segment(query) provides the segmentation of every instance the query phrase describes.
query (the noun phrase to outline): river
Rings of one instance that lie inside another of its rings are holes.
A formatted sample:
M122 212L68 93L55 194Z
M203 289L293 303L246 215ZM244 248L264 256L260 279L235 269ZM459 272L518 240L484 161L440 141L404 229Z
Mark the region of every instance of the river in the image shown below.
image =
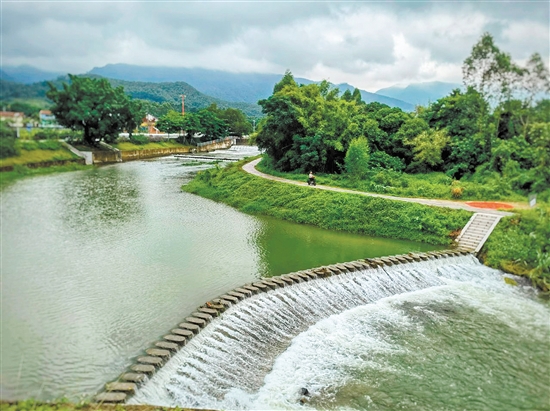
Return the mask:
M207 165L191 165L181 158L167 157L98 167L88 170L27 178L3 189L1 215L1 311L1 399L33 398L47 400L65 396L71 399L88 398L101 389L104 383L115 378L146 348L181 321L199 305L231 289L264 276L276 275L322 265L370 257L436 249L432 246L404 241L381 239L328 231L313 227L244 214L224 205L180 191L180 187Z

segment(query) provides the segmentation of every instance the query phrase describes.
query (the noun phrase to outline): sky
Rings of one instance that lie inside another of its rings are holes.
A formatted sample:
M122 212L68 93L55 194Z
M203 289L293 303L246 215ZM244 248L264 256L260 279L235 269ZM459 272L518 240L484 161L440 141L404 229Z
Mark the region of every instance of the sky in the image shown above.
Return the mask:
M263 1L259 0L243 1L155 1L63 0L49 1L1 0L1 65L30 65L44 70L80 74L107 64L121 63L152 66L197 67L236 72L283 73L288 69L297 77L341 83L346 82L362 89L373 91L397 84L433 81L462 82L461 65L483 33L491 32L499 49L511 54L515 61L522 63L537 51L548 64L550 44L550 1L542 1Z

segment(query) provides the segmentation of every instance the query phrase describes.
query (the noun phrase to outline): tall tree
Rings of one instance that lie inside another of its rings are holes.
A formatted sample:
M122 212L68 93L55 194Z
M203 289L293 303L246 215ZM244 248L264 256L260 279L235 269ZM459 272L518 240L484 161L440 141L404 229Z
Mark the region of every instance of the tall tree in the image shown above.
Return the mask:
M62 90L58 90L53 83L49 83L50 89L47 93L47 97L54 102L51 110L60 124L72 129L83 131L84 141L90 145L94 145L101 140L112 142L117 138L120 131L127 130L130 134L138 125L143 115L140 103L133 100L125 94L123 87L112 88L109 82L105 79L99 79L69 75L70 84L63 83Z

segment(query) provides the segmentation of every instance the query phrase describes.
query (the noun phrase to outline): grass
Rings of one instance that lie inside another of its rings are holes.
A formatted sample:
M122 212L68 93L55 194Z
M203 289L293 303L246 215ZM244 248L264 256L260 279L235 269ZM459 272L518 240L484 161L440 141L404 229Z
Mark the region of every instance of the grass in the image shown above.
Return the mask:
M170 141L162 141L160 142L151 142L146 144L140 145L134 144L130 142L122 142L115 144L111 144L111 146L123 151L145 150L150 149L168 148L175 147L187 147L184 145L176 142Z
M542 207L530 210L517 210L513 216L503 218L499 223L485 244L480 255L485 264L514 274L527 276L543 291L550 292L550 209Z
M448 209L357 195L325 191L279 183L253 176L243 171L240 166L246 161L234 163L225 168L215 168L200 172L183 190L230 205L246 213L267 215L299 223L315 225L325 229L338 230L373 236L419 241L431 244L450 245L454 236L467 222L471 214L467 211Z
M181 411L192 410L187 408L173 408L148 405L108 405L83 402L79 403L71 403L65 400L61 400L52 402L41 402L33 400L26 400L12 403L4 402L0 403L0 410L3 411L97 411L101 410L116 411L158 411L179 410Z
M0 159L0 167L9 166L25 165L27 164L54 161L60 161L78 159L79 157L72 153L59 142L54 140L36 141L18 139L15 143L19 155L2 159Z
M40 175L51 174L61 172L74 171L88 169L94 166L88 166L76 163L70 164L59 166L54 166L39 168L29 168L24 166L18 165L15 166L13 171L1 172L0 175L0 191L9 185L10 185L16 181L26 177Z
M456 181L442 173L412 174L401 173L390 170L371 170L365 179L355 179L343 174L317 174L317 183L320 184L351 189L368 192L407 197L413 197L455 200L475 200L479 201L490 200L495 200L519 202L527 202L526 196L514 192L507 182L503 179L493 178L484 183L464 180ZM273 170L264 158L256 168L262 172L284 178L300 181L306 181L307 175L293 172L285 173Z

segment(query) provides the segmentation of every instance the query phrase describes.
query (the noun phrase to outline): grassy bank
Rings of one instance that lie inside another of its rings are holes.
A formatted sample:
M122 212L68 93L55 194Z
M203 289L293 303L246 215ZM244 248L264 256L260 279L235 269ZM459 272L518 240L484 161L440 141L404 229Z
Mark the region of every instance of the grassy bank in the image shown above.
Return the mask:
M87 403L70 403L65 401L47 402L40 402L32 400L26 400L13 403L4 402L0 403L0 410L3 411L97 411L101 410L110 411L160 411L177 410L181 411L192 410L187 408L173 408L148 405L111 405Z
M246 213L267 215L299 223L315 225L326 229L346 231L366 235L417 241L433 244L449 245L458 232L467 222L471 214L465 211L431 207L423 205L327 191L278 183L250 175L240 169L244 162L239 162L222 169L211 169L200 172L195 179L182 189L185 191L228 204Z
M40 168L28 168L24 166L15 166L13 171L1 172L0 175L0 190L18 180L30 176L42 175L61 172L81 170L89 168L93 166L87 166L80 164L69 164L67 165L46 167Z
M25 140L20 139L15 141L15 147L18 155L1 159L0 160L0 167L23 165L35 163L41 163L55 161L63 161L77 159L79 158L65 147L61 142L54 140L45 140L41 141Z
M175 147L186 147L185 145L178 143L174 141L167 141L151 142L144 144L135 144L126 140L125 142L121 142L116 144L111 144L111 146L123 151L145 150L150 149L168 148Z
M485 264L514 274L528 276L538 286L546 292L550 291L550 211L544 207L531 210L517 210L514 216L506 217L501 220L489 238L481 251L481 257Z
M317 183L320 184L351 189L368 192L398 196L456 200L475 200L479 201L496 200L504 200L514 202L527 202L527 197L513 191L508 182L501 178L494 177L483 183L463 180L459 181L454 180L443 173L437 172L425 174L409 174L380 169L370 171L365 179L355 179L346 174L317 174ZM256 168L264 173L298 181L306 181L307 177L305 174L292 172L286 173L278 172L271 167L265 158Z

